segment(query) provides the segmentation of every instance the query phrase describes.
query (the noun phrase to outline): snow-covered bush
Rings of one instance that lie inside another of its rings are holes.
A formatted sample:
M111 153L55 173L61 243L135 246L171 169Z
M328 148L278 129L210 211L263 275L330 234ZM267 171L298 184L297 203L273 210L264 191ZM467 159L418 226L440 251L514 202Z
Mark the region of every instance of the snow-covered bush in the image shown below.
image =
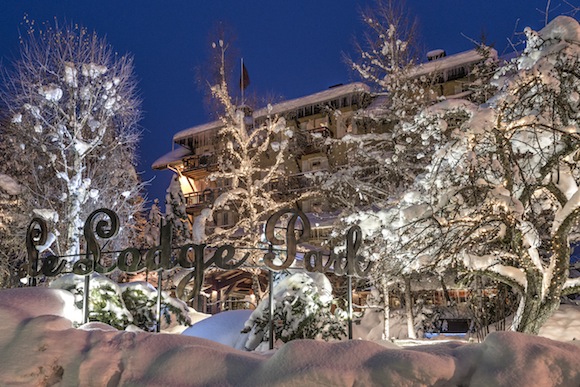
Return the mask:
M124 303L133 316L133 324L144 330L152 332L156 330L157 316L157 291L153 286L146 282L128 282L130 283L121 284L122 296ZM181 301L173 298L162 292L161 308L162 324L169 325L176 324L189 326L191 323L188 313L188 307Z
M333 304L332 289L330 282L324 274L300 272L292 274L283 271L275 280L274 289L274 338L285 343L297 339L338 339L345 336L344 312L339 309L332 311ZM245 324L244 332L250 332L245 347L249 350L262 349L269 339L269 321L268 317L269 299L261 302Z
M146 331L155 331L157 320L157 290L147 283L143 282L134 282L120 285L106 277L93 273L90 279L89 310L89 321L98 321L122 330L132 325ZM190 325L187 306L182 302L162 293L161 312L166 326L173 324ZM84 277L70 274L58 278L49 285L53 288L63 289L72 293L75 297L75 306L81 311L83 306L84 284ZM74 319L73 323L76 327L82 324L82 313L78 313L78 317Z
M90 279L89 308L89 321L97 321L105 323L119 329L124 329L134 321L132 315L126 307L121 296L121 289L117 284L106 277L96 274L92 274ZM72 274L68 274L62 276L51 282L50 287L66 290L72 293L75 297L75 306L82 311L83 306L84 288L84 277ZM78 326L82 324L82 320L78 321L73 321L74 326Z

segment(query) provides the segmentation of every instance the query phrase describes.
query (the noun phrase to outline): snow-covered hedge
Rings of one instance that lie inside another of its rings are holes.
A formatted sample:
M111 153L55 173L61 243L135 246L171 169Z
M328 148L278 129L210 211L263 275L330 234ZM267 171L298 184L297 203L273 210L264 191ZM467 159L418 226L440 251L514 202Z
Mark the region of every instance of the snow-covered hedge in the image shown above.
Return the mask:
M157 290L150 284L146 282L128 282L120 285L122 292L122 296L126 306L133 316L133 324L147 331L155 331L156 327ZM162 327L167 326L178 324L188 326L191 324L188 314L188 307L180 300L173 298L162 292L161 309Z
M89 309L89 321L98 321L112 326L123 331L128 327L136 327L143 330L152 332L156 330L157 318L157 290L145 282L132 282L119 285L107 277L92 273L90 280ZM188 307L182 302L169 296L162 292L161 308L162 320L162 327L178 324L187 326L191 324L188 314ZM67 274L58 278L51 283L49 287L67 290L75 296L75 307L82 311L84 288L84 277L71 274ZM82 320L72 322L77 326L82 325ZM83 316L80 312L77 316Z

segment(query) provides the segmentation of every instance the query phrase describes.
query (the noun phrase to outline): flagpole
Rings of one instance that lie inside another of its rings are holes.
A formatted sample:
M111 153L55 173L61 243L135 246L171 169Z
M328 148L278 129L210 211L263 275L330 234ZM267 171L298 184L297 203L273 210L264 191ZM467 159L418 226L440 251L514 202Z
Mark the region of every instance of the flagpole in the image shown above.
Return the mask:
M243 56L241 59L241 104L243 107L244 103L244 80L243 67L244 69L243 60Z

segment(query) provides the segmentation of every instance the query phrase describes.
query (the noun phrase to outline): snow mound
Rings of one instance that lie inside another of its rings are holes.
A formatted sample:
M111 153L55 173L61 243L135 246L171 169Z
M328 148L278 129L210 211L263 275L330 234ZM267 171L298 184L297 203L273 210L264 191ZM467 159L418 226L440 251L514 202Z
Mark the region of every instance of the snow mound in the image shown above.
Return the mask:
M0 385L161 386L182 386L187 385L210 386L314 386L322 385L343 386L361 385L368 386L390 385L403 386L451 386L455 385L486 386L576 386L580 385L580 346L513 332L493 332L480 344L453 342L395 349L388 348L369 341L357 340L330 343L311 340L296 340L283 345L278 351L261 354L241 351L206 339L188 336L134 332L71 328L71 322L58 316L66 303L61 298L62 291L38 288L1 290L0 293L0 372ZM233 322L235 314L223 312L222 320ZM237 320L241 325L242 315Z
M242 349L247 338L247 334L241 333L245 323L251 315L252 310L235 310L231 311L225 311L199 321L183 331L183 335L207 339L238 349Z
M539 336L545 337L554 340L565 341L580 340L580 307L573 305L562 304L546 322L539 331Z
M64 290L43 288L38 287L36 288L28 288L6 289L0 291L0 314L4 315L8 315L10 319L18 319L22 320L36 317L44 315L54 315L66 318L70 316L70 311L74 309L74 296L69 292Z

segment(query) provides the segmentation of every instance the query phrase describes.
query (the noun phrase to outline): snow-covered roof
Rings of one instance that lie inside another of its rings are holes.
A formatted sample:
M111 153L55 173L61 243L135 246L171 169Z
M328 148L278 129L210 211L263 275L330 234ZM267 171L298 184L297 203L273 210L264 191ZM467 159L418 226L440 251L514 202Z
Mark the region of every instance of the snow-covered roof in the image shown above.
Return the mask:
M223 122L220 120L210 122L185 129L179 132L174 135L173 140L175 142L179 140L190 136L194 134L200 133L206 131L219 129L219 128L223 127Z
M367 107L363 109L364 116L373 117L380 117L385 114L385 112L389 110L389 107L387 106L388 96L383 94L381 95L377 95Z
M427 52L427 57L430 58L436 58L436 57L440 58L446 55L445 51L441 49L437 49Z
M470 50L447 56L424 63L421 64L412 69L410 75L413 77L417 77L444 71L454 68L467 65L471 65L481 61L484 57L475 49ZM497 51L494 49L490 49L490 56L497 59Z
M328 102L340 97L358 92L363 92L370 93L370 88L366 84L359 82L355 82L349 84L333 87L323 91L298 98L282 102L271 106L271 110L266 107L256 110L253 115L255 120L256 119L267 116L269 114L280 114L295 110L306 106Z
M169 165L176 162L181 161L181 159L185 157L193 154L191 150L181 146L178 146L177 148L166 154L157 159L152 165L152 169L165 169Z
M370 87L360 82L356 82L345 85L336 86L320 92L272 105L271 110L266 106L253 112L254 119L267 116L269 114L281 114L314 104L321 104L348 95L359 92L370 93ZM173 137L174 142L190 137L193 135L209 131L214 131L223 127L223 122L219 120L214 121L188 128L176 133ZM171 155L174 152L170 152L156 161L153 166L163 167L159 162L165 163L165 158Z

